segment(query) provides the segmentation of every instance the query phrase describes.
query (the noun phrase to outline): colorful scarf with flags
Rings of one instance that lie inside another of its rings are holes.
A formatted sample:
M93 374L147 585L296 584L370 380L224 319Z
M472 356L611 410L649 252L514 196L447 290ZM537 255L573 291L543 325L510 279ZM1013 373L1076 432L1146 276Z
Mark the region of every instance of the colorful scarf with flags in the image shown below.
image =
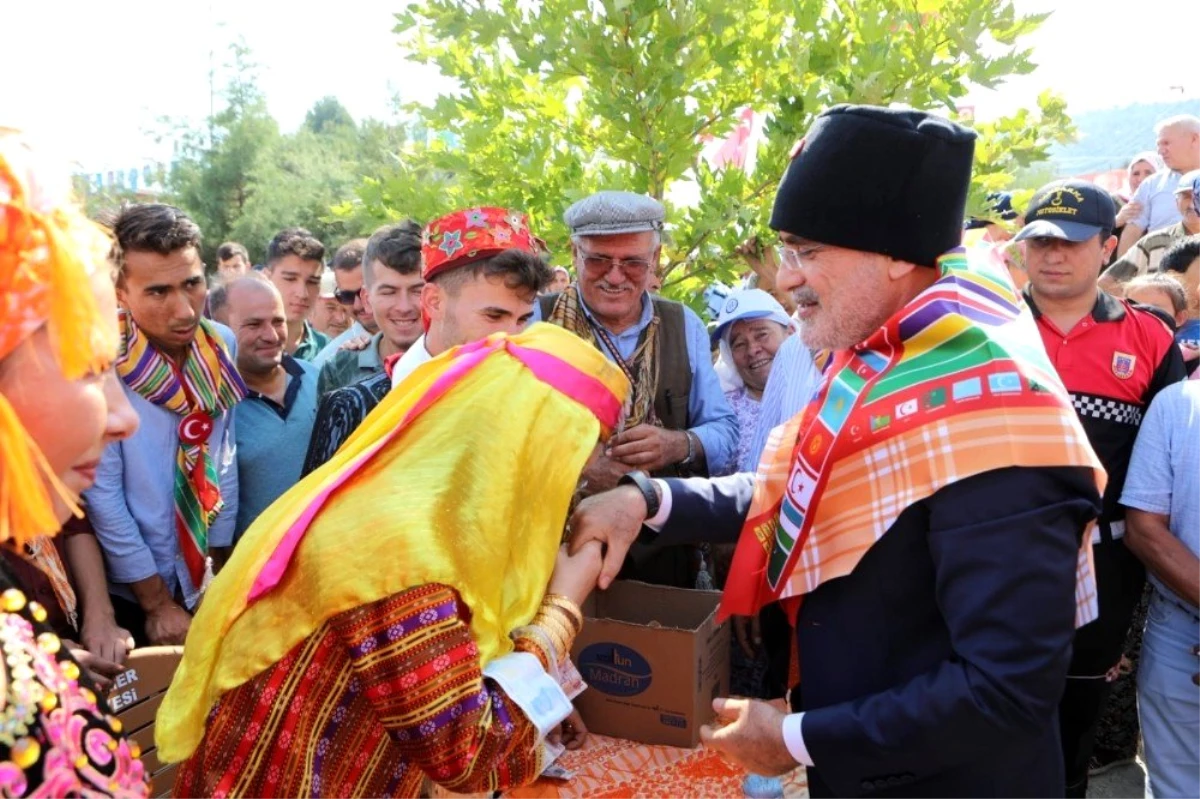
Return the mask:
M139 396L179 416L179 437L174 476L174 494L176 529L180 548L195 588L202 586L206 565L208 528L224 505L217 468L210 452L209 437L214 427L214 420L229 410L246 395L247 391L218 334L210 322L202 320L186 357L181 365L177 365L150 343L127 312L120 313L121 347L115 366L123 382Z
M940 278L855 349L835 352L818 394L803 412L773 431L758 471L753 501L736 550L719 615L753 615L766 604L783 600L794 619L801 598L829 580L847 575L904 510L951 483L992 470L1008 467L1086 466L1092 468L1101 495L1107 478L1079 423L1069 397L1049 361L1031 315L1001 267L956 249L938 259ZM1077 571L1077 625L1097 616L1090 534L1084 534Z

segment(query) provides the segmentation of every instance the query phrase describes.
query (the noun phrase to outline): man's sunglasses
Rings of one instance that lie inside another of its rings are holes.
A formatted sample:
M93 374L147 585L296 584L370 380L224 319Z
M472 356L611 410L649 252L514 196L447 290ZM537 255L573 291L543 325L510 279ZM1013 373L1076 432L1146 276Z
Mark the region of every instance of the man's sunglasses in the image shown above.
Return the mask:
M359 290L338 290L334 293L334 297L338 303L347 306L352 306L359 295Z

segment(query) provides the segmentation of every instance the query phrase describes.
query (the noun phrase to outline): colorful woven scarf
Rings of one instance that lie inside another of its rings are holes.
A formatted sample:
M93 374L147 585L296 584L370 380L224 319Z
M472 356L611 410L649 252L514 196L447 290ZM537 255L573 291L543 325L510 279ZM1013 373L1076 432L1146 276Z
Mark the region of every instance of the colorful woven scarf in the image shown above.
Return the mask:
M662 426L655 416L654 401L657 392L659 371L658 346L658 334L660 319L656 311L651 322L631 359L627 361L621 358L614 342L601 342L597 335L607 335L606 331L596 328L586 315L577 285L572 285L562 292L555 303L547 322L570 331L601 351L609 351L614 361L622 368L633 387L630 409L626 422L628 428L644 423Z
M769 602L784 600L794 617L802 597L827 581L849 574L904 509L958 480L1004 467L1086 466L1093 469L1101 495L1107 478L1079 423L1069 397L1048 360L1030 312L999 267L990 261L970 262L960 248L939 258L940 278L857 348L835 353L817 396L801 414L773 431L757 474L753 502L734 557L720 615L752 615ZM1096 606L1089 534L1084 534L1077 573L1077 624L1096 618Z
M573 334L540 323L513 337L500 334L452 350L422 365L385 397L328 462L310 474L271 505L243 535L225 567L211 584L190 629L184 657L160 709L155 732L160 762L177 762L190 756L202 737L209 712L221 696L273 665L334 615L433 582L454 588L466 608L481 664L512 651L511 631L534 618L552 572L570 499L589 455L618 425L629 384L617 367ZM348 530L361 531L353 546L346 546Z
M218 334L210 322L202 319L190 349L181 366L177 366L142 334L129 313L123 311L120 315L121 347L115 366L124 383L138 395L180 417L179 438L174 476L175 520L180 549L195 588L202 586L206 563L208 528L224 505L216 464L211 456L208 438L213 428L213 421L229 410L246 395L247 391Z

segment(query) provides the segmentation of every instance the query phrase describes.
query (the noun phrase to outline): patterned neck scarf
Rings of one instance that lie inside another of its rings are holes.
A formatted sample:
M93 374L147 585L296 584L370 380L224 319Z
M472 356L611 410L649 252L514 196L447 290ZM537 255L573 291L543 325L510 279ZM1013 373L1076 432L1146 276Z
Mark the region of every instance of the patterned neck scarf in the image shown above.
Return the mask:
M858 347L834 353L817 396L800 415L773 430L757 474L752 506L742 531L719 615L751 615L770 602L784 600L794 615L803 596L828 581L848 574L907 506L929 497L945 485L991 470L1008 467L1086 466L1093 469L1101 495L1107 477L1078 421L1070 399L1048 359L1030 312L1000 267L989 261L971 262L960 248L939 258L940 278ZM1077 573L1077 625L1096 617L1090 532L1083 537Z
M627 429L643 423L662 426L654 411L654 401L657 391L659 373L658 338L660 319L657 310L632 357L627 361L622 358L610 334L589 319L583 307L578 285L570 285L557 299L547 322L570 331L601 351L606 351L623 371L633 387L630 410L626 420Z
M124 383L139 396L179 416L179 437L174 476L175 519L180 548L195 588L202 585L206 566L208 528L224 505L220 490L219 478L208 440L213 428L213 421L246 396L247 391L214 327L203 318L181 367L175 364L142 334L129 313L123 311L120 315L121 331L121 350L115 366Z

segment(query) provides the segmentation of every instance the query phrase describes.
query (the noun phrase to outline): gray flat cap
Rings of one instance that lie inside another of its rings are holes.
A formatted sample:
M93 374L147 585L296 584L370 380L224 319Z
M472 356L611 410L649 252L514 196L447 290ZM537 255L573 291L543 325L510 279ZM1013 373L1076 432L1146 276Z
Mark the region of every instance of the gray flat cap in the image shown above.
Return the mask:
M625 234L662 230L665 213L664 206L652 197L623 191L601 191L571 205L564 214L564 220L573 235L585 236Z

